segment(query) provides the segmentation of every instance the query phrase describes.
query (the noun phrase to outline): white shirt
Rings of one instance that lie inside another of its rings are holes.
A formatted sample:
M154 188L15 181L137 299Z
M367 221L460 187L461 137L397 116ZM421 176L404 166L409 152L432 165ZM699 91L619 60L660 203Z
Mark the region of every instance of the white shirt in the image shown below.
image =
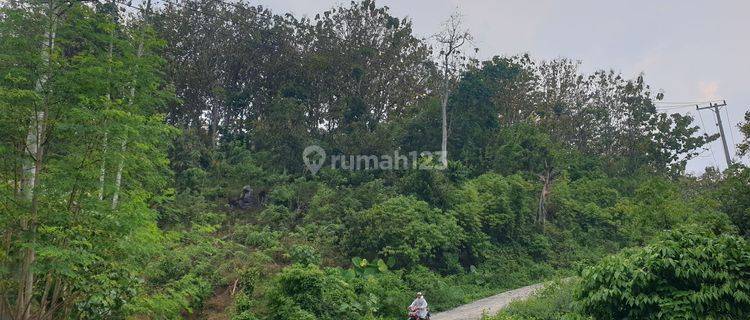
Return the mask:
M427 304L426 300L422 297L418 297L420 298L416 298L411 304L410 307L418 308L417 313L418 317L422 318L426 318L427 316Z

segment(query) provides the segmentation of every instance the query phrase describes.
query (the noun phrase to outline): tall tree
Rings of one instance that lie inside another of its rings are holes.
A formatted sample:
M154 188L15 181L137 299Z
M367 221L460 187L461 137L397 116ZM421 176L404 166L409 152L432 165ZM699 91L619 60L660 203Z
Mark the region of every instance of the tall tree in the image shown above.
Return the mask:
M743 135L743 139L738 145L738 151L737 151L740 156L746 156L750 151L750 111L746 112L744 118L746 123L738 125L740 130Z
M137 276L154 246L148 239L157 236L154 213L145 203L162 187L166 176L164 145L171 133L158 112L169 95L159 75L161 60L152 54L158 44L149 33L144 39L144 54L139 57L133 40L137 32L121 19L111 19L118 8L113 3L95 4L49 1L42 4L33 3L19 7L3 6L0 34L4 58L0 66L0 119L1 153L13 161L0 169L0 198L15 200L3 203L2 234L4 254L1 259L3 270L10 270L13 277L0 288L0 318L7 319L111 318L138 285ZM105 179L102 192L101 168L114 173L112 162L104 159L122 159L122 176L129 178L127 186L118 187L113 179ZM106 132L116 142L126 136L133 146L126 153L116 148L104 151L102 139ZM112 208L101 200L100 193L113 194L118 188L121 205ZM138 87L134 96L127 95L132 86Z
M472 37L468 30L463 26L462 16L458 13L454 13L443 23L441 32L434 36L439 46L439 53L438 55L442 78L440 89L441 93L441 108L442 128L441 151L442 153L441 160L443 167L447 167L448 159L448 101L452 90L458 78L466 65L466 57L462 51L465 44L471 41Z

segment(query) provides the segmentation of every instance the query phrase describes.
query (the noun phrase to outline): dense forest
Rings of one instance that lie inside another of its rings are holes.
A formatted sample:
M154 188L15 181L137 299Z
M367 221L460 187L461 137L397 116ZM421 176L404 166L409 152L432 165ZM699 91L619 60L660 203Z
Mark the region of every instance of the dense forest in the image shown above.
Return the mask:
M738 319L750 317L750 170L738 162L722 172L710 167L699 177L685 174L685 165L719 136L705 134L689 115L661 113L655 104L669 94L651 89L642 75L631 79L608 69L584 74L575 59L537 60L532 55L498 56L483 62L473 58L471 38L455 15L430 39L416 36L409 18L397 17L373 1L351 2L307 18L238 2L182 0L152 2L29 0L0 3L0 293L0 319L229 319L233 320L394 319L404 316L415 291L423 291L433 311L440 311L508 289L549 280L557 280L531 300L513 305L494 319ZM385 155L445 151L440 158L419 157L419 164L446 161L433 169L349 170L324 166L317 173L304 166L303 151L313 145L339 155ZM748 152L749 112L738 157Z

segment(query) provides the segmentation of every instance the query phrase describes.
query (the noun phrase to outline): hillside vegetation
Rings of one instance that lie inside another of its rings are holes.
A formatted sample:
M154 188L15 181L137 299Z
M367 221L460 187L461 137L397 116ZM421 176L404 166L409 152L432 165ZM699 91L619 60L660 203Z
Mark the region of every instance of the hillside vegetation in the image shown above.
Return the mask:
M738 163L721 173L711 167L700 177L685 175L685 164L718 137L704 134L689 115L662 113L654 104L666 94L651 89L642 75L631 79L610 70L582 73L577 62L565 59L540 61L529 55L495 57L484 62L472 59L469 45L448 56L442 45L415 36L410 21L371 1L354 2L305 18L242 3L188 0L138 3L57 1L13 1L0 5L0 304L1 319L229 319L233 320L400 319L417 291L423 291L433 311L443 310L502 291L538 282L574 276L574 280L551 286L535 299L514 306L496 319L744 318L750 311L750 249L745 239L750 233L750 171ZM348 170L325 163L317 173L304 166L303 151L314 144L329 155L414 155L417 165L428 169ZM417 154L441 151L443 102L447 119L447 165L440 171L440 159Z

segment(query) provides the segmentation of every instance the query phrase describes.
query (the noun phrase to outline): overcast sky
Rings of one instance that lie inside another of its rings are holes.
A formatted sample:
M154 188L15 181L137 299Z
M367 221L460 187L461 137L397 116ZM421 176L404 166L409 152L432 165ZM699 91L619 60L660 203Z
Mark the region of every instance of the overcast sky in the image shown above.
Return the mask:
M583 72L604 68L619 71L631 78L644 71L646 81L656 90L663 88L667 102L686 102L725 99L728 105L729 123L725 122L725 130L731 125L735 142L742 138L736 127L750 107L750 0L639 0L617 1L587 0L512 0L492 1L470 0L379 0L378 4L390 7L392 15L411 18L417 36L426 37L436 32L441 22L457 9L464 15L466 23L476 40L475 44L480 49L478 58L487 58L496 55L511 55L526 52L539 59L565 57L583 61ZM285 12L310 16L347 1L319 0L278 0L256 1L250 0L252 4L263 5L278 13ZM722 169L726 166L720 140L716 141L710 150L688 164L688 172L702 172L704 167L717 163ZM701 114L705 123L705 129L709 134L719 132L712 112L704 109ZM693 107L673 110L684 113L691 112L700 126L701 120ZM727 136L733 156L735 148L728 130Z

